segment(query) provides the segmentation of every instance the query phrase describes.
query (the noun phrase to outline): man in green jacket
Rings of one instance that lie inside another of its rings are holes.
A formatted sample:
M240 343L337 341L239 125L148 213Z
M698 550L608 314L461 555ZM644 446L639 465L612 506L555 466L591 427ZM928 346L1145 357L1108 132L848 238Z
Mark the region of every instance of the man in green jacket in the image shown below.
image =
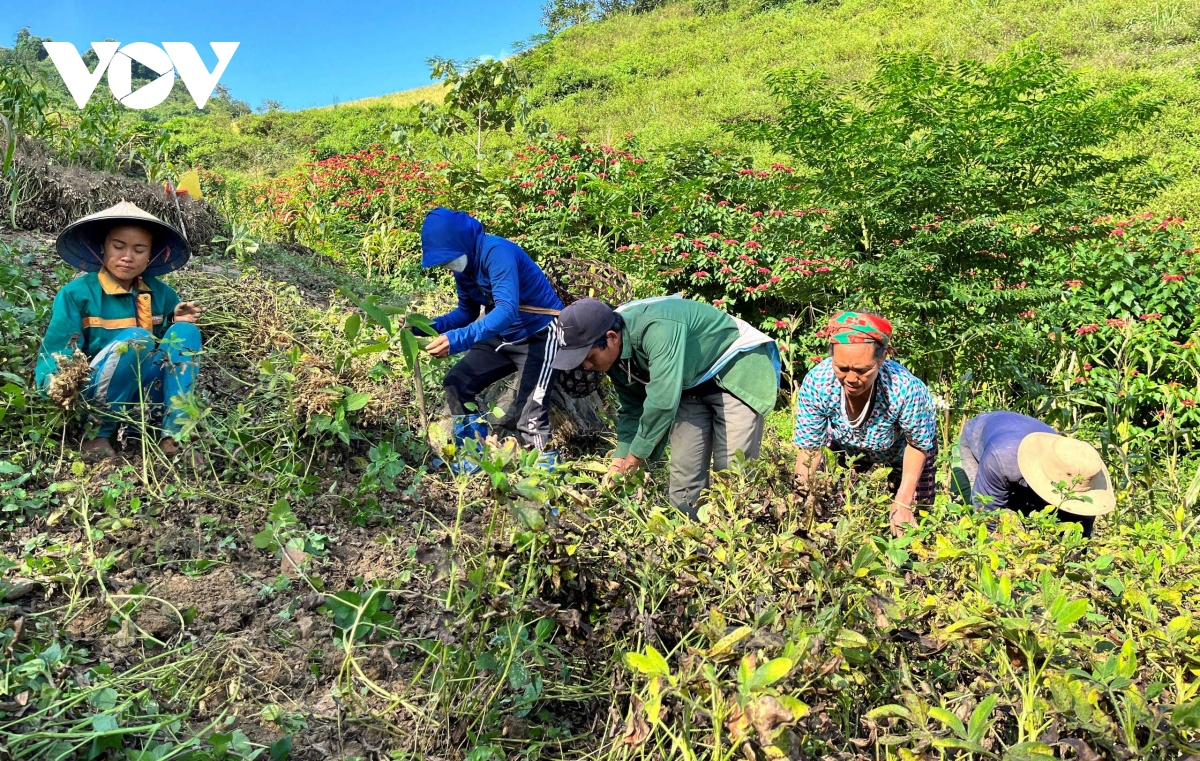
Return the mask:
M776 342L747 324L710 305L674 296L634 301L615 309L600 301L584 298L567 307L559 316L562 337L553 367L558 370L582 369L609 373L619 396L618 443L606 480L636 471L645 460L659 458L669 439L671 447L669 501L694 519L700 492L709 485L709 468L725 470L740 450L748 458L757 457L763 433L765 415L774 407L779 387L780 363Z

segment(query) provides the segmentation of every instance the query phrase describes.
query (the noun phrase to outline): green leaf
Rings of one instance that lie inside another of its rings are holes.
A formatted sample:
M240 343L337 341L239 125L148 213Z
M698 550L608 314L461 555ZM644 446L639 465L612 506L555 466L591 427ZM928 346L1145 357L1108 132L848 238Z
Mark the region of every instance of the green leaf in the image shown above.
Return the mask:
M484 671L497 671L500 667L500 663L492 653L488 651L483 651L477 656L475 666L477 670Z
M529 670L524 664L518 661L514 661L510 667L508 675L509 684L512 689L518 691L523 689L526 685L530 683L531 677Z
M651 646L647 645L643 653L631 652L626 653L626 661L629 666L640 673L649 676L669 676L669 666L661 654Z
M793 660L781 657L772 660L758 667L748 682L748 686L751 690L764 688L780 680L789 673L793 665Z
M430 336L434 336L438 334L433 325L432 321L423 315L416 313L410 313L405 319L405 326L413 327Z
M1084 616L1088 612L1089 602L1083 598L1066 604L1055 616L1055 625L1061 632Z
M1173 711L1171 715L1171 720L1172 724L1186 726L1193 729L1200 729L1200 699L1196 699L1188 703L1177 706Z
M891 717L897 717L912 722L912 715L908 708L897 704L888 704L871 710L867 713L867 717L873 720L880 718Z
M939 706L929 708L929 715L954 731L960 737L965 739L967 735L966 729L961 721L951 712Z
M91 720L93 730L98 733L105 733L115 731L119 729L119 724L116 718L108 714L103 713L92 715Z
M410 371L414 368L419 357L420 349L419 343L413 333L407 329L401 332L401 345L402 355L407 366Z
M542 503L548 501L548 492L540 485L542 478L538 475L523 478L516 486L516 492L522 496L535 502Z
M1052 746L1038 742L1024 742L1009 747L1004 756L1005 761L1050 761L1057 758L1055 750Z
M378 305L378 297L374 295L369 295L360 301L348 290L343 288L342 292L366 313L369 318L384 329L390 336L393 332L393 327L386 310Z
M345 397L344 402L344 409L347 411L356 411L366 406L369 402L371 398L371 394L363 392L352 393Z
M362 356L374 353L385 351L391 347L387 342L377 342L375 343L360 347L354 350L353 355L356 356Z
M344 333L347 340L353 342L358 335L361 328L362 321L361 316L357 313L352 313L346 319L344 327Z
M109 711L116 707L118 695L114 689L106 687L92 694L89 698L89 703L95 708L101 711Z
M954 738L935 738L932 743L933 746L940 749L950 748L967 750L980 755L995 758L995 755L989 752L981 746L976 743L971 742Z
M843 648L865 648L869 647L869 642L864 635L855 630L843 628L839 631L834 640L834 644Z
M997 696L993 694L984 699L973 711L969 721L966 736L972 742L980 744L989 727L989 719L997 701Z
M546 522L539 504L526 499L518 499L510 504L510 509L514 516L527 528L532 531L542 531L546 526Z
M660 721L662 695L660 691L660 683L658 677L651 680L649 687L649 697L644 704L644 709L649 723L656 726Z
M286 761L290 758L290 754L292 749L292 742L291 738L283 737L270 745L268 750L270 761Z
M727 634L715 643L707 652L707 657L712 658L730 652L735 644L751 634L752 630L749 626L742 626Z
M798 720L805 718L810 712L810 707L805 703L796 698L786 695L782 695L777 698L781 704L791 712L793 719Z

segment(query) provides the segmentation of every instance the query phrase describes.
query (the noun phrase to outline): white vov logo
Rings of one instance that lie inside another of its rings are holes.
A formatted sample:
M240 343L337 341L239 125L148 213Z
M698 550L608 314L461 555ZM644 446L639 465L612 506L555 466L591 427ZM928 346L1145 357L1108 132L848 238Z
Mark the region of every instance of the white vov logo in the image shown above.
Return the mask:
M92 48L100 59L94 71L89 72L74 44L67 42L43 42L48 54L79 108L84 108L106 70L112 95L127 107L140 110L151 108L163 102L172 90L178 72L198 108L203 108L240 43L236 42L210 42L210 46L219 61L213 71L209 72L193 45L185 42L163 42L162 47L146 42L136 42L120 47L120 42L92 42ZM138 62L160 75L156 80L132 91L132 61Z

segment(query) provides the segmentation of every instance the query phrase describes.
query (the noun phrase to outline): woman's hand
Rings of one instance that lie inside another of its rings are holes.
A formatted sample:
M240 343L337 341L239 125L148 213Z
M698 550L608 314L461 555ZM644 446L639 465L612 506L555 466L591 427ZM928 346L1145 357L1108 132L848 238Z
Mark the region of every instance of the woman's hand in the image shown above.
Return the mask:
M177 305L173 313L173 318L174 322L196 323L197 319L204 311L198 302L192 301L187 302L182 302Z
M892 505L890 512L890 520L891 530L894 537L899 537L904 533L905 527L909 525L916 526L917 522L911 507L896 500Z
M810 491L811 479L823 460L823 450L807 450L801 449L798 453L795 465L793 479L793 488L800 497L807 497Z
M448 338L445 334L434 337L423 349L428 353L437 358L444 358L450 355L450 343Z
M917 524L911 507L921 475L928 457L926 453L908 444L905 449L903 461L901 482L896 494L890 513L891 528L893 536L898 537L904 532L904 526Z

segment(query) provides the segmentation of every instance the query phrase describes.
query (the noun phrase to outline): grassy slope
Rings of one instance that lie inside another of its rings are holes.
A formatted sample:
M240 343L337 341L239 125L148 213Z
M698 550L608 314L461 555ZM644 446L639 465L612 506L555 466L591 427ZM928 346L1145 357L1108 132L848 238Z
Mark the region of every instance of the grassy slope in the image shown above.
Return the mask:
M1192 216L1200 211L1200 150L1193 126L1200 110L1200 0L1108 0L979 2L974 0L847 0L841 3L796 3L765 13L737 6L722 14L696 15L690 3L676 3L650 15L622 16L574 28L522 59L534 77L533 98L541 113L559 128L607 140L630 131L651 148L686 139L736 147L722 126L739 118L768 116L774 109L764 82L765 73L780 67L815 67L827 71L836 82L864 77L878 53L924 50L948 57L990 58L1034 33L1100 86L1139 82L1167 101L1160 119L1129 144L1146 150L1178 179L1162 198L1159 209Z
M445 86L439 83L433 84L376 97L347 101L340 106L386 105L393 108L406 108L423 100L427 100L437 103L441 102L444 92ZM327 106L323 108L334 108L334 106Z

